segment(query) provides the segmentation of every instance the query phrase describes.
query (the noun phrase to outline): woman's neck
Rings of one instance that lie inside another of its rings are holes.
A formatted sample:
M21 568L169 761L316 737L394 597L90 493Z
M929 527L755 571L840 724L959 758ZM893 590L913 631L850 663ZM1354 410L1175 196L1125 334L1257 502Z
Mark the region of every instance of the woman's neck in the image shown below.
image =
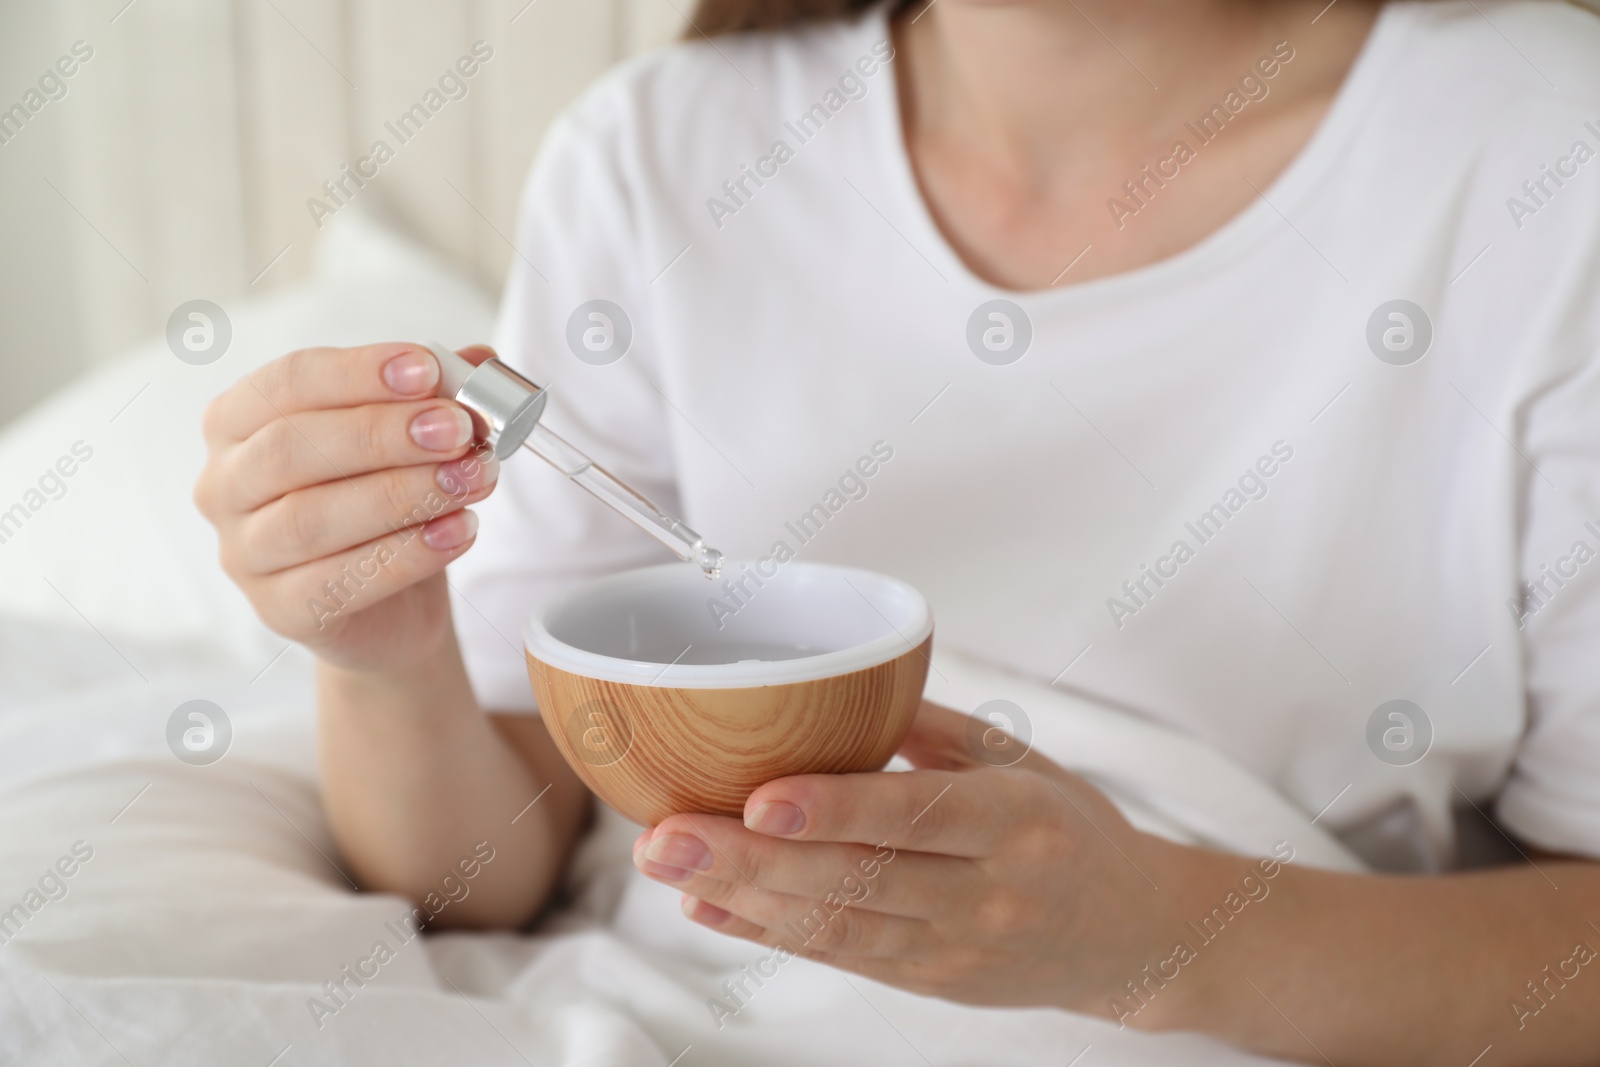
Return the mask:
M1174 115L1187 117L1190 98L1219 96L1277 42L1287 40L1300 51L1316 52L1316 39L1343 39L1340 28L1356 25L1360 34L1370 22L1372 5L1353 0L1332 6L1313 24L1325 0L938 0L929 7L916 0L899 21L916 110L909 116L919 128L960 135L982 149L1018 158L1049 161L1088 134L1167 138Z
M1377 13L1368 0L1219 0L937 0L929 7L917 0L894 20L903 123L912 161L930 207L951 242L976 272L1000 284L1022 289L1048 284L1066 260L1088 245L1098 246L1072 280L1140 267L1195 243L1246 206L1252 194L1242 175L1263 188L1297 154L1341 84ZM1142 218L1135 234L1107 215L1106 202L1141 165L1170 151L1189 123L1223 99L1246 75L1267 83L1265 93L1189 173L1155 218ZM1257 67L1282 41L1296 58L1269 79Z

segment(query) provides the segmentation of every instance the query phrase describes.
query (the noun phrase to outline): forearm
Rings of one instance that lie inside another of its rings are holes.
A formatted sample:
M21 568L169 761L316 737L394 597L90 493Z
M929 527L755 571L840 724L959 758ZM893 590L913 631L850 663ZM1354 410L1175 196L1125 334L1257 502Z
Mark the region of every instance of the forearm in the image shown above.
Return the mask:
M448 874L462 879L457 864L485 841L495 855L467 885L468 893L442 910L435 922L447 926L517 926L535 914L552 889L566 853L584 818L585 800L557 778L556 768L534 769L479 707L470 689L453 634L425 661L379 673L352 672L324 665L319 668L319 724L323 789L330 820L352 876L368 889L398 893L421 903L431 892L442 897L441 882Z
M1270 894L1243 907L1228 922L1174 931L1195 953L1165 988L1153 987L1148 1006L1128 1022L1153 1028L1199 1030L1262 1053L1351 1067L1381 1064L1466 1066L1493 1044L1493 1062L1501 1064L1593 1064L1600 1051L1600 864L1588 862L1540 860L1538 870L1529 865L1442 877L1343 876L1287 864L1269 883ZM1247 866L1236 858L1200 852L1186 860L1185 892L1196 924L1236 888Z

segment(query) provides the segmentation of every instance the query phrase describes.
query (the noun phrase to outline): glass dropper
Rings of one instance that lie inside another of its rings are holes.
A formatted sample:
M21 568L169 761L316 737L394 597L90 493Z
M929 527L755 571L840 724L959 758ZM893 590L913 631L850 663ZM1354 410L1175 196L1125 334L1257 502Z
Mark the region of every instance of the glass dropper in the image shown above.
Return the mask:
M537 423L520 446L539 456L580 486L646 531L684 560L697 564L710 579L719 576L722 554L706 544L700 534L597 464L541 423Z
M567 477L658 540L681 559L698 565L708 578L718 578L723 558L700 534L599 465L540 422L548 392L493 358L475 367L438 342L428 345L441 365L441 391L479 415L488 426L486 439L497 459L504 459L519 446L533 452Z

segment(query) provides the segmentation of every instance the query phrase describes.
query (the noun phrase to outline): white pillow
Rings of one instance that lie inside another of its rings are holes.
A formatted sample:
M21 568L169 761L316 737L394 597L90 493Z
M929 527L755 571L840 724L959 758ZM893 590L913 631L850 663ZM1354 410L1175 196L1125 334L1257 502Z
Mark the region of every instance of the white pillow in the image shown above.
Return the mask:
M206 402L251 370L288 351L312 345L349 345L389 340L440 340L455 346L489 339L495 315L491 299L455 268L354 210L332 220L317 246L311 279L279 294L225 302L234 337L223 358L205 367L177 360L162 338L138 347L44 402L0 435L0 613L82 628L85 620L113 642L180 644L210 656L263 667L285 644L259 624L245 599L219 570L214 532L192 507L191 490L205 458L198 422Z

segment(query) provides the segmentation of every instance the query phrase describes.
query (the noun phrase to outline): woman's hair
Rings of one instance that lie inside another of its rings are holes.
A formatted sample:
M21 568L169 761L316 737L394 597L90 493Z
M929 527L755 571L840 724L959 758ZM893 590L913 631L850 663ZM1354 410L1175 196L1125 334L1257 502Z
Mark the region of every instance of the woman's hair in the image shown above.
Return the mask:
M685 40L751 30L771 29L803 22L816 21L856 14L872 6L878 0L698 0L689 26L684 31ZM1600 10L1600 0L1572 0L1592 11Z
M698 0L689 28L684 32L687 39L752 30L771 29L801 22L814 21L855 14L869 8L877 0Z

